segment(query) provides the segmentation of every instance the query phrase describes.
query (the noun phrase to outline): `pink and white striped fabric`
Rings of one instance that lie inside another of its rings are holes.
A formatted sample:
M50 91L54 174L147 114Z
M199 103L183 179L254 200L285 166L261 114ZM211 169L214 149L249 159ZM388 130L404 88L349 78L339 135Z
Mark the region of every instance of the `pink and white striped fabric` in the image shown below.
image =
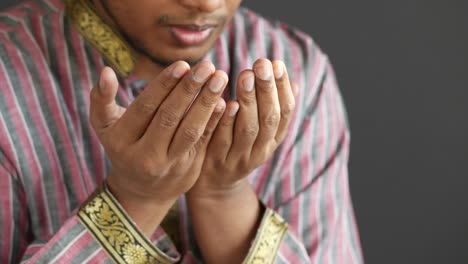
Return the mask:
M104 59L73 27L65 15L62 0L37 0L28 1L0 13L0 236L0 263L110 263L108 256L78 220L76 210L105 178L110 164L88 121L89 93L106 63ZM226 97L235 98L234 81L242 70L250 68L257 58L281 59L285 62L292 78L300 87L296 111L286 139L271 159L252 173L249 178L258 196L266 205L279 213L290 225L276 257L276 263L362 263L363 259L349 191L347 167L350 138L346 115L333 71L327 58L309 36L284 24L267 20L247 9L240 8L230 24L205 59L212 61L216 67L228 73L231 81ZM179 255L180 263L203 263L191 229L184 197L180 197L178 210L182 246L176 253L163 229L158 229L152 241L166 253ZM144 87L130 78L122 83L117 100L123 105L128 105Z

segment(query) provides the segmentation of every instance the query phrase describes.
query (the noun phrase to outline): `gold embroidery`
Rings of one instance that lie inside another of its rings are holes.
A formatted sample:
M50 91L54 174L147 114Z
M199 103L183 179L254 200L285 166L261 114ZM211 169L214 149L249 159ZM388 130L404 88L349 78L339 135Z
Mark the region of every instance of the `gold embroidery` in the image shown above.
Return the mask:
M246 258L244 263L249 264L266 264L273 263L277 254L280 244L287 230L288 226L286 222L277 214L271 209L267 209L264 216L258 232L253 245Z
M89 5L88 0L66 0L67 12L68 17L72 20L79 32L106 58L109 63L121 76L126 77L134 70L135 60L133 51L125 40L99 17Z
M80 221L90 232L103 248L116 263L133 263L137 264L150 263L171 263L158 248L154 247L150 241L146 239L131 222L120 207L117 202L104 186L96 191L84 205L79 209L78 216Z

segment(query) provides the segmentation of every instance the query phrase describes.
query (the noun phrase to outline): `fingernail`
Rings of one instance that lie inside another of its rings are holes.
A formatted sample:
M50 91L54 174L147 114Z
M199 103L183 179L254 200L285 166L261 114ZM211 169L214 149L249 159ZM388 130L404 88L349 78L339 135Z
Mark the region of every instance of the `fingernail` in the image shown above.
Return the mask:
M272 72L271 68L271 64L267 63L261 63L261 65L257 66L254 70L257 77L261 79L266 81L271 79Z
M230 108L228 112L228 116L232 117L236 115L239 109L239 104L236 104L234 105Z
M209 89L214 93L219 93L223 88L225 84L225 79L219 76L214 76L216 77L212 78L209 84Z
M274 70L275 78L277 79L281 79L282 75L283 77L284 72L284 68L282 63L278 63L276 64L275 65Z
M211 76L212 72L212 71L209 67L203 66L199 67L198 68L193 75L193 79L197 82L199 83L203 83Z
M187 69L186 65L182 64L183 63L178 63L175 67L172 72L173 76L178 79L182 77L187 71Z
M254 89L254 80L253 76L247 76L249 77L245 77L242 82L243 87L245 91L250 92Z

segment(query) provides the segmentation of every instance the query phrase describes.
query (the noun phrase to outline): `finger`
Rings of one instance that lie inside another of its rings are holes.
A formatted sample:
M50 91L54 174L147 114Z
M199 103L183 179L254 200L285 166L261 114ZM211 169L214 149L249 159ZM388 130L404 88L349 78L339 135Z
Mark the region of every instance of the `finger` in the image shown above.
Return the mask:
M145 132L148 126L162 102L180 81L181 77L187 73L190 67L186 62L178 61L173 64L161 72L156 78L151 81L148 85L132 103L128 108L127 111L117 125L118 129L122 135L122 138L127 139L131 142L134 142L140 138Z
M279 61L275 61L273 64L274 68L276 82L278 93L280 108L280 120L275 138L277 144L283 141L288 131L290 121L295 108L295 100L294 89L298 90L297 87L292 87L289 78L286 68L283 62Z
M272 64L268 59L258 59L254 65L255 78L256 94L258 105L259 133L256 140L254 148L270 143L274 138L277 132L280 119L280 107L278 95Z
M294 97L297 97L299 94L299 88L297 84L297 83L292 82L290 83L293 93Z
M156 114L152 120L145 134L142 139L144 143L150 144L156 146L159 150L163 151L167 154L170 145L178 127L184 116L187 110L202 87L215 71L213 64L205 61L200 63L192 69L190 73L185 75L185 77L177 85L162 103ZM191 144L193 145L196 141Z
M258 133L259 128L257 103L256 94L256 90L254 89L255 81L254 73L250 70L246 70L239 75L239 79L237 87L237 97L239 105L239 111L236 118L234 132L233 144L230 151L229 156L239 157L239 155L249 155Z
M117 104L115 100L119 85L117 78L113 70L106 66L101 73L99 81L92 90L90 96L90 121L99 136L106 128L114 124L115 124L125 111L125 109Z
M176 157L191 149L194 145L200 139L215 108L228 81L228 77L226 73L222 71L216 71L202 89L190 108L177 130L168 151L169 157Z
M220 98L207 124L204 132L201 137L196 144L196 147L197 153L204 152L209 144L209 143L212 138L217 126L218 126L220 119L221 119L226 108L226 104L223 98Z
M219 122L217 126L208 148L208 154L212 157L219 160L225 160L228 155L230 149L232 145L234 129L234 125L239 108L239 103L235 101L232 101L227 104L226 109L221 120Z

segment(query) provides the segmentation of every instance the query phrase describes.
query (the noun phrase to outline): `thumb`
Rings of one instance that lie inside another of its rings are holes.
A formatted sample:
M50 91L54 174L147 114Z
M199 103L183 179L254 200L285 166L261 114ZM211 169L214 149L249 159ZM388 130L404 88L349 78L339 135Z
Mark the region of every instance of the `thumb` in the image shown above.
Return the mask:
M102 71L98 82L92 90L90 97L90 120L92 125L98 134L108 127L113 125L122 115L125 111L125 108L118 106L115 100L119 86L119 84L115 73L110 67L105 67Z

